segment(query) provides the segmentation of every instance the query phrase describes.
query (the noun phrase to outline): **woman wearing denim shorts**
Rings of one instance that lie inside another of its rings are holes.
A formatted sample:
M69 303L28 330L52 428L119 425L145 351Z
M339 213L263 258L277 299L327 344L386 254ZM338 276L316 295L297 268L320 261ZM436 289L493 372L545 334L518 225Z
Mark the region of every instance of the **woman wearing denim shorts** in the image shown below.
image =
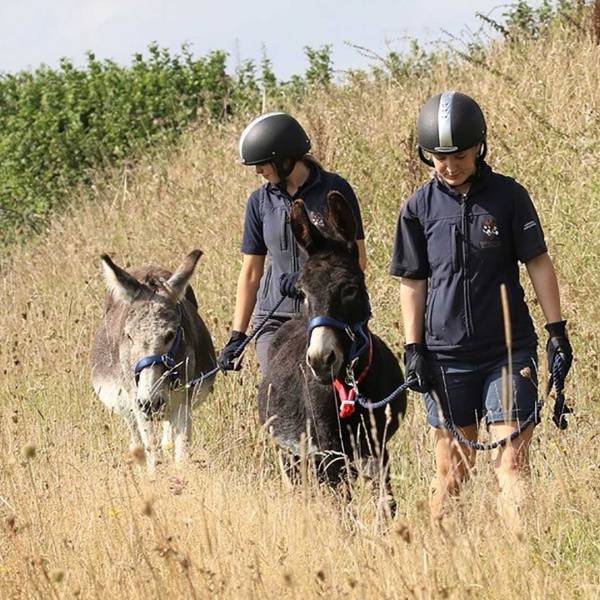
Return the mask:
M547 323L549 337L547 349L550 365L558 352L563 356L565 377L572 363L572 352L561 311L559 290L553 264L549 256L539 218L527 191L512 179L494 172L485 161L487 128L481 108L471 97L451 90L431 98L421 109L418 121L419 156L434 169L433 177L415 191L402 206L398 221L390 273L401 278L400 297L405 335L406 380L417 380L412 389L424 393L428 422L435 430L436 475L431 488L431 512L435 518L441 517L446 496L457 495L475 463L475 451L454 441L444 424L449 419L466 439L477 441L479 423L484 418L494 440L509 436L535 409L537 398L537 339L519 279L519 263L524 263ZM523 483L529 467L528 450L534 427L529 427L512 442L500 448L494 464L501 490L501 509L510 524L518 524L518 510L523 500ZM509 367L505 318L507 311L510 322L511 363Z

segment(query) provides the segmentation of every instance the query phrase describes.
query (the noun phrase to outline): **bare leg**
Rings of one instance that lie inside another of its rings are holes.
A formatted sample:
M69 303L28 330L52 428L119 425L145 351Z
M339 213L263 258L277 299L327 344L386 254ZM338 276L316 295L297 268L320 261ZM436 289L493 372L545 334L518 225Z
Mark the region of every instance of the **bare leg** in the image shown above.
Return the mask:
M509 527L517 534L521 533L522 525L520 513L526 498L526 490L529 480L529 449L534 427L530 426L513 441L500 448L495 458L494 466L500 487L499 511ZM490 430L494 439L499 439L510 435L519 426L516 421L491 424Z
M460 492L464 483L468 479L470 472L474 466L476 457L475 451L458 443L447 430L434 428L435 440L436 475L431 484L430 493L430 510L433 519L438 520L442 518L445 501L448 496L457 496ZM477 441L477 424L457 428L466 439Z

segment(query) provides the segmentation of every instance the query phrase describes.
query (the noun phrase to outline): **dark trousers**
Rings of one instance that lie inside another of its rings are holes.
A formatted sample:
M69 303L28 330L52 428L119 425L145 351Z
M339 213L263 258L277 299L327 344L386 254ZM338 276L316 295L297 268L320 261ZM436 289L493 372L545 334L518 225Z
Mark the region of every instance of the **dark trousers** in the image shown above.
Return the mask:
M255 348L261 372L264 373L268 362L268 353L272 339L275 334L282 325L290 319L286 317L273 317L267 321L255 339Z

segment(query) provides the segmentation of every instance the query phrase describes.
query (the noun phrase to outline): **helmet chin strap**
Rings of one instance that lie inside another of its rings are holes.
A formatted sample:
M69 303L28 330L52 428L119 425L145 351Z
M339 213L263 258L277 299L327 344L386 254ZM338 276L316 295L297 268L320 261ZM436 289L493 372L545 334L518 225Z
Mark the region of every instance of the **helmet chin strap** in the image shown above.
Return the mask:
M277 174L279 177L279 182L275 185L282 190L286 192L287 184L286 180L293 170L295 166L297 161L293 158L280 158L273 161ZM290 162L286 165L286 161Z
M418 148L418 154L421 161L427 165L432 168L434 168L434 164L432 160L431 159L426 157L420 145Z
M477 157L476 158L476 163L477 167L483 162L487 153L487 143L484 138L481 142L481 146ZM420 145L418 148L418 154L421 161L430 167L434 168L434 163L430 158L426 157Z

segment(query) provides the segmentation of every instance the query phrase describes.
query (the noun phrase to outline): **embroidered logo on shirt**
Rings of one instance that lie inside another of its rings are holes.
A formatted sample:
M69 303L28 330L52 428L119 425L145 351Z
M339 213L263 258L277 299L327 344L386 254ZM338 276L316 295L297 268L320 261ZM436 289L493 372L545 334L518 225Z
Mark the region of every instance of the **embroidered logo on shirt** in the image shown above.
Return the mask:
M317 227L321 229L325 229L325 224L328 214L328 210L327 206L323 206L313 210L309 210L309 217L312 223Z
M523 231L527 231L527 230L537 226L537 223L533 220L526 223L523 228Z
M487 218L483 220L482 226L482 230L487 239L481 240L481 248L497 248L501 246L500 234L497 223L495 220Z

